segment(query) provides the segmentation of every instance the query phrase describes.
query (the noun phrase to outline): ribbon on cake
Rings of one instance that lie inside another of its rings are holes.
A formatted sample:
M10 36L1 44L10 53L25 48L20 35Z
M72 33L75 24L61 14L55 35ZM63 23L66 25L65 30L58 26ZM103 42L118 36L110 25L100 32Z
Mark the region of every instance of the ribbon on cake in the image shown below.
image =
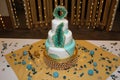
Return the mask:
M64 19L64 17L66 17L68 12L67 11L65 8L66 7L61 6L57 6L54 10L53 15L54 17L60 19ZM59 12L61 12L63 13L59 15Z

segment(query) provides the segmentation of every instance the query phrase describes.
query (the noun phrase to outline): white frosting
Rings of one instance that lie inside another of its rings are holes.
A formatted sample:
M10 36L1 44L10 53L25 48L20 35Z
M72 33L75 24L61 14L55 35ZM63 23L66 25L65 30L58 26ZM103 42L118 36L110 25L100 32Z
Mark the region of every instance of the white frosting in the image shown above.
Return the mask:
M49 42L52 47L54 46L53 39L52 38L54 34L55 36L55 32L52 32L52 30L49 30L48 34L48 38Z
M73 40L72 35L72 33L69 29L67 34L63 34L65 35L65 45L69 43L70 41L71 43L72 38Z
M65 38L65 42L64 45L68 44L72 39L72 33L69 29L67 33L68 34L64 33ZM54 33L51 29L48 33L48 38L50 45L54 47L54 44L52 38L54 34L55 36L55 31Z
M52 22L52 28L53 29L49 30L48 35L48 42L46 42L46 46L49 57L50 56L55 59L62 59L67 58L71 56L70 53L71 51L69 50L74 50L75 46L75 43L71 42L73 41L72 34L72 33L68 28L68 20L64 19L60 20L62 19L53 19ZM64 47L62 48L55 47L54 44L53 39L52 39L56 32L56 30L59 24L60 24L63 23L64 24L62 29L63 29L64 34L65 38ZM70 44L71 43L73 44Z
M68 29L68 20L64 19L60 20L62 19L53 19L52 22L52 31L56 31L57 27L57 26L63 22L64 23L63 30L64 31Z
M60 59L62 59L66 58L70 56L66 51L64 48L62 48L50 47L48 50L48 55L51 54L57 55Z

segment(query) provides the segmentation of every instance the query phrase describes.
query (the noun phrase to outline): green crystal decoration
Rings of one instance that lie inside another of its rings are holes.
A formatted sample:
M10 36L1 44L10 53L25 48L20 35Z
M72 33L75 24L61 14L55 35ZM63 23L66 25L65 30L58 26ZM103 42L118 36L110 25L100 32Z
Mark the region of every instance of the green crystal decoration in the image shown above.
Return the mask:
M66 18L67 13L68 13L66 9L64 8L66 7L61 6L57 6L54 10L53 15L54 17L60 19L64 19L65 16ZM60 16L58 13L60 10L62 13Z
M51 38L53 38L53 40L55 47L64 47L64 40L65 38L64 33L62 29L63 29L64 23L62 23L58 25L56 31L55 35Z

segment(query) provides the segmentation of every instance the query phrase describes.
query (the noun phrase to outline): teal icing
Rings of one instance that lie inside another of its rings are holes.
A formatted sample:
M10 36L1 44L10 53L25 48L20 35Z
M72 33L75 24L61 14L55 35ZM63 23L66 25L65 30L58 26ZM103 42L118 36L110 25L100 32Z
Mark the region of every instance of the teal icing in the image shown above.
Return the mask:
M72 56L72 55L74 52L75 47L75 43L74 39L72 40L67 44L63 47L70 56ZM49 41L49 40L47 38L45 45L47 51L47 53L50 46ZM49 56L55 59L59 59L59 56L58 56L54 54L49 54Z
M46 50L48 51L48 50L50 46L48 38L45 43Z
M68 34L68 30L66 30L65 29L64 34Z
M49 46L50 48L49 40L47 39L45 43L45 46L48 53ZM55 59L59 58L60 57L54 54L49 54L49 56Z
M67 13L68 13L66 9L64 8L66 7L61 6L57 6L54 10L53 15L54 17L60 19L64 19L65 16L66 18ZM62 15L59 15L58 11L59 13L59 11L62 12Z
M49 54L50 57L56 59L57 59L59 58L60 57L54 54Z
M68 44L64 46L65 50L67 51L70 56L72 56L73 52L74 54L75 45L75 41L73 39L72 41L68 43Z
M56 48L57 47L64 47L64 42L65 38L64 33L62 29L63 29L64 23L62 23L64 22L60 23L57 27L55 34L55 35L52 36L53 42Z

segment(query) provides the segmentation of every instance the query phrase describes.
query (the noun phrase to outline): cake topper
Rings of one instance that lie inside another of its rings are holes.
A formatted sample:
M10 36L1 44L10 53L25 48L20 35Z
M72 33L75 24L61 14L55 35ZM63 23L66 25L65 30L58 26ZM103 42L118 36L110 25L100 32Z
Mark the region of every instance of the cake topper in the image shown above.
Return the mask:
M65 7L61 6L57 6L54 10L53 15L54 17L60 19L64 19L65 16L66 18L67 13L68 13ZM59 15L59 12L61 12L63 13Z

